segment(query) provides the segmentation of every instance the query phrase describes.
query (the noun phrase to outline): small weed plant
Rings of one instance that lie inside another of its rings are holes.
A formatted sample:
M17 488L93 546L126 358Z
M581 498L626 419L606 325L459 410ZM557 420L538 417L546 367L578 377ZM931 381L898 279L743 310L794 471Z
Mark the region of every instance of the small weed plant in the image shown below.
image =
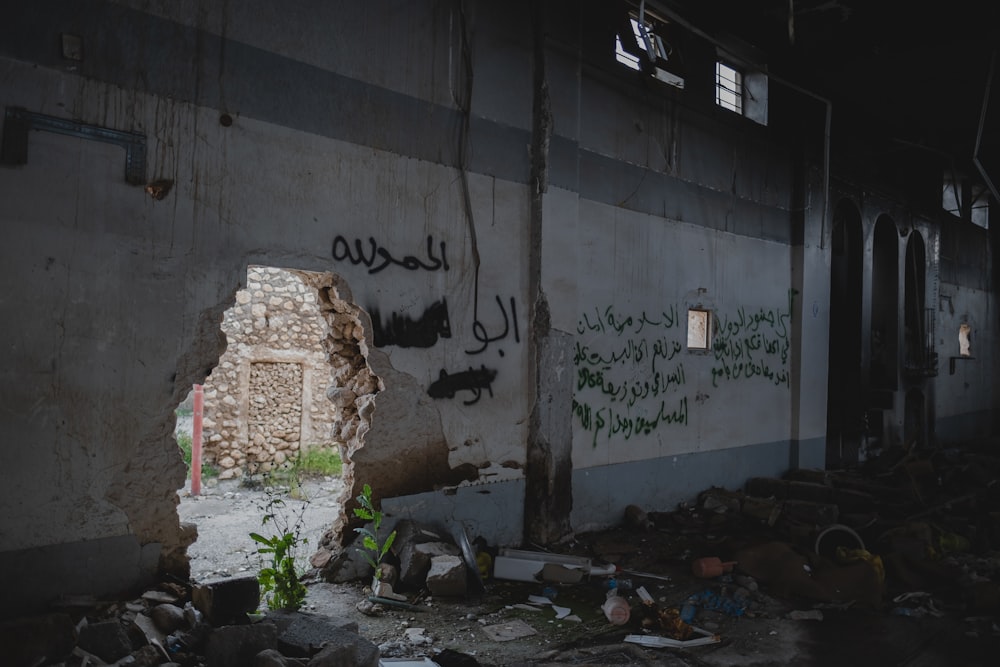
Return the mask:
M302 606L307 592L305 586L301 583L295 561L296 549L308 541L301 537L304 513L308 504L304 503L296 513L288 510L284 500L272 486L265 489L265 500L257 507L263 511L262 524L274 527L268 537L252 531L249 536L257 544L256 553L259 565L258 578L261 589L261 598L269 609L298 610Z
M187 472L187 478L191 478L192 451L193 449L192 436L183 432L178 432L175 437L182 454L182 458L185 464ZM202 479L217 477L219 474L219 470L213 466L208 464L202 463L201 469Z
M365 526L353 529L363 537L362 542L364 549L357 549L374 569L375 580L381 579L381 571L380 564L392 545L396 537L395 529L386 537L385 541L380 543L378 536L383 518L383 513L373 506L371 485L364 484L361 494L356 499L360 507L353 510L356 517L369 521L372 527Z

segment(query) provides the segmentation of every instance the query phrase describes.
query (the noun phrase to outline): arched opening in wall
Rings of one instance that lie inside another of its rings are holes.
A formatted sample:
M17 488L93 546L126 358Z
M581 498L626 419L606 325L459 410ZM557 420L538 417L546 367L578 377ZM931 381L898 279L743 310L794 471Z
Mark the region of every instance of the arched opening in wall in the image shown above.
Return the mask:
M870 386L875 390L895 390L898 386L898 292L898 281L899 235L892 219L882 214L876 221L874 229L871 298L871 322L869 368Z
M926 307L926 257L925 244L921 234L915 230L908 235L905 264L904 317L904 377L908 384L919 383L937 374L937 355L934 350L935 328L935 309Z
M831 252L831 276L826 465L832 469L849 460L857 461L864 430L864 410L861 372L863 243L860 213L850 201L841 201L835 211Z
M904 411L903 437L907 447L915 445L920 448L927 446L926 411L925 394L919 389L913 388L906 393Z
M247 280L224 315L220 328L228 344L203 386L202 454L203 476L199 495L192 494L190 476L181 494L180 520L198 525L198 540L188 548L192 580L257 571L260 544L249 535L256 532L266 538L288 531L301 540L294 557L300 571L307 569L309 556L321 544L334 540L345 521L344 506L352 485L351 454L361 446L374 396L381 385L367 365L367 347L359 308L350 301L349 293L334 274L252 265L247 268ZM179 409L177 441L184 451L194 429L183 402Z

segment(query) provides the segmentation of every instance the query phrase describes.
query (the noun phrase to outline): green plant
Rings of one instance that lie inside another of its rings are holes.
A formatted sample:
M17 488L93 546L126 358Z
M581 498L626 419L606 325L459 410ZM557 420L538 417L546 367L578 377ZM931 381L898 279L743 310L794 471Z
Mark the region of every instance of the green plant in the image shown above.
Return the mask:
M392 545L396 537L396 533L394 529L380 545L378 535L384 514L373 506L371 485L364 484L362 492L356 499L361 507L353 510L355 516L373 523L371 528L365 526L353 529L363 537L362 542L364 549L358 549L368 563L373 567L376 580L381 579L381 573L380 564Z
M261 588L261 598L270 609L298 610L302 605L307 592L299 577L295 562L295 550L301 544L306 544L308 540L300 537L306 505L304 503L293 522L284 511L285 503L272 488L268 487L263 505L259 506L264 512L262 519L263 524L271 523L275 527L274 534L267 537L255 532L248 534L258 544L256 552L260 566L257 578Z
M191 474L192 450L192 435L182 432L178 432L175 437L182 454L182 458L185 464L187 472L187 477L190 478ZM220 474L218 468L206 463L202 463L201 470L202 478L207 478L216 477Z
M311 476L340 476L342 471L342 462L339 452L334 448L318 445L313 445L301 450L295 466L302 475Z

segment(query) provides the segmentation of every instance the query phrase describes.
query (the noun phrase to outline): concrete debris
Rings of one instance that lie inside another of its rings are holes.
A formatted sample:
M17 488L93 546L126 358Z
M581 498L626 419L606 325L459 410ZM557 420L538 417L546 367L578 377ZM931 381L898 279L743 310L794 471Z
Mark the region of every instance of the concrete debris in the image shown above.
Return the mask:
M149 614L157 629L165 634L169 634L185 626L188 622L185 616L184 610L177 606L172 604L160 604L152 608Z
M432 595L450 597L464 596L467 591L468 570L462 558L456 555L439 555L431 558L431 565L426 577L426 586Z
M191 595L195 608L203 614L207 622L216 626L246 622L246 613L256 610L260 602L260 586L255 576L244 576L206 581L193 587Z
M277 628L272 624L259 623L252 625L235 625L216 628L208 638L206 656L209 664L215 667L243 667L253 662L257 654L265 650L277 648Z
M109 663L114 662L132 653L132 645L127 633L119 620L114 619L92 623L85 623L80 629L77 644L80 648L97 656L104 661Z

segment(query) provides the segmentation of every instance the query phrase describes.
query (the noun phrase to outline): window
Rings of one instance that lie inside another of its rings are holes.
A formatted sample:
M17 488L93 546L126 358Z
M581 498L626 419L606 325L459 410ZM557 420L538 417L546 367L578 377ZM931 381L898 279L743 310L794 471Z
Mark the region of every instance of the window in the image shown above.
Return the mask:
M688 310L688 322L687 345L688 349L693 350L709 350L711 342L711 311L698 308L693 308Z
M678 88L684 89L684 78L661 67L669 62L672 70L675 68L677 59L671 46L664 41L662 33L666 30L666 20L652 18L649 12L645 12L641 21L637 15L629 13L628 19L631 35L623 25L616 37L616 61L636 71L648 71L659 81ZM648 69L643 67L642 59L648 60L651 65Z
M743 76L741 72L721 62L716 62L716 103L720 106L741 115L743 114Z
M965 220L984 228L988 228L989 214L989 191L985 185L967 177L962 173L953 172L946 172L943 179L942 194L942 208L946 211Z

